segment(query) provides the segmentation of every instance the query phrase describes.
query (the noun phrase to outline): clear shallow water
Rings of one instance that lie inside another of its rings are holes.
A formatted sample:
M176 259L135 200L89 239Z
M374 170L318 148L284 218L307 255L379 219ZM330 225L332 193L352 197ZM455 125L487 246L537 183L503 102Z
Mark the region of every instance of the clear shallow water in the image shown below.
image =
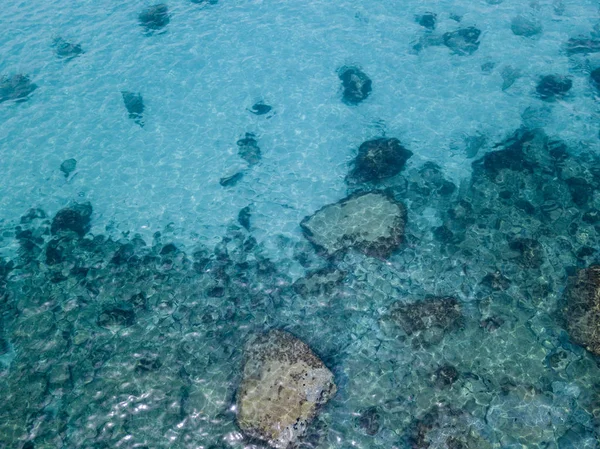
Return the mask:
M598 249L598 228L580 219L586 210L600 207L597 190L584 205L575 205L566 186L556 187L562 218L544 221L541 212L527 213L499 193L512 188L539 210L547 199L534 193L554 180L542 170L508 176L505 187L472 176L472 164L522 126L542 127L551 140L563 140L571 154L563 178L592 173L598 149L598 107L588 73L600 65L598 54L567 56L567 39L592 33L599 13L596 2L440 2L432 6L416 2L223 2L204 6L182 1L168 3L171 19L164 32L145 36L136 18L147 2L10 4L2 18L0 74L27 73L38 86L25 103L0 103L1 227L0 255L15 264L3 283L3 331L10 350L1 356L7 407L3 407L0 444L18 448L31 439L39 447L208 447L224 439L232 447L242 447L230 408L238 381L242 343L248 334L273 327L286 328L309 343L334 372L340 391L321 414L306 444L321 447L596 447L597 365L590 353L570 343L556 314L570 267L588 266L596 255L576 257L583 247ZM349 190L344 178L361 142L384 135L399 138L414 154L400 176L384 182L408 208L406 244L385 262L352 253L332 263L319 256L301 234L300 221L321 207L345 197ZM94 243L94 251L75 249L63 262L47 267L45 253L49 238L43 219L24 225L41 239L26 255L16 227L29 208L39 207L50 217L72 202L90 201L93 207L90 235L118 240ZM388 331L385 318L394 302L422 299L429 295L453 295L460 300L466 320L460 330L424 343ZM441 44L414 51L413 46L427 33L413 18L429 10L439 15L434 37L461 27L476 26L482 31L480 47L472 55L460 57ZM373 81L373 93L357 107L343 104L337 70L342 65L359 65ZM109 329L97 324L103 309L143 293L148 303L135 306L135 324ZM551 73L570 76L574 85L564 99L547 103L534 94L539 77ZM539 240L543 263L526 268L507 244L518 236ZM153 258L141 265L114 262L114 252L138 233L148 246L134 251ZM433 161L458 189L449 196L437 195L421 167ZM539 20L544 32L530 39L513 35L510 20L521 13ZM337 283L315 290L301 288L304 276L326 267L340 271ZM145 105L143 129L129 118L120 92L141 92ZM250 167L238 154L238 140L253 132L262 152L261 162ZM81 45L85 53L69 61L58 59L51 46L56 36ZM374 437L357 424L357 415L375 405L382 424ZM449 387L437 382L439 367L454 365L460 378ZM491 290L482 279L499 270L511 283ZM246 110L259 100L273 106L272 114L257 117ZM238 212L250 204L251 232L239 228ZM501 90L507 65L520 72L509 89ZM219 180L243 170L245 174L236 186L222 187ZM68 157L77 159L77 169L66 178L59 167ZM472 205L465 221L447 212L460 209L462 200ZM441 238L441 224L463 239ZM552 369L549 361L556 353L565 360ZM178 249L175 255L161 249L173 241ZM72 270L73 265L90 269L85 275ZM467 147L478 135L481 148Z

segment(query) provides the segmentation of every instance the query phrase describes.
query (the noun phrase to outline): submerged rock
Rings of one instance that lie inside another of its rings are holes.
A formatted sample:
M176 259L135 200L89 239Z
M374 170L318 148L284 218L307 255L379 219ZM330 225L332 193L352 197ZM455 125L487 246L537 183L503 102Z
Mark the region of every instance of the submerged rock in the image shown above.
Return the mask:
M372 81L363 71L356 67L351 67L343 66L338 72L339 78L342 82L343 92L343 100L346 104L355 105L366 99L372 91Z
M147 31L155 31L160 30L166 26L170 22L170 18L167 5L165 4L158 4L150 7L140 13L138 18L140 26L141 26Z
M378 407L374 406L375 407L370 407L360 412L359 416L357 417L356 422L357 426L365 433L370 436L376 435L379 431L381 427L381 422L382 420L380 411Z
M370 182L377 181L394 176L400 172L404 167L407 160L414 154L401 145L400 141L395 138L380 138L364 142L359 148L357 156L353 162L353 168L348 176L348 181L355 183Z
M234 186L243 178L244 174L244 172L243 171L234 174L230 176L224 177L220 179L219 183L221 186L226 187Z
M64 174L65 178L69 178L68 177L76 168L77 161L75 159L71 158L64 161L63 162L60 167L60 171Z
M600 68L597 68L591 72L590 77L592 84L596 89L596 90L600 92Z
M238 216L238 223L247 230L249 231L250 229L250 225L251 211L250 206L246 206L239 211Z
M135 93L127 91L122 91L122 97L126 108L129 114L129 118L134 120L136 124L142 127L144 126L143 117L144 110L145 108L144 104L143 99L140 93Z
M261 151L255 138L256 136L252 133L246 133L244 138L237 141L238 148L238 152L239 156L247 162L251 166L256 164L260 161L261 157Z
M405 223L405 207L387 195L381 192L368 192L352 195L336 203L325 206L310 216L304 218L301 224L305 237L328 256L353 248L369 256L387 258L400 244L403 238Z
M478 49L480 44L479 39L482 31L474 27L467 27L452 32L448 32L443 35L443 41L445 45L458 55L471 55Z
M237 393L237 422L240 428L246 435L265 441L275 448L286 449L296 442L306 431L307 427L317 414L318 407L326 403L336 392L336 387L332 373L305 343L288 333L280 330L273 330L267 333L254 336L246 344L244 354L243 378Z
M511 22L511 29L513 33L518 36L531 37L539 34L542 32L542 28L541 24L537 21L520 15L513 18Z
M84 53L84 52L80 44L73 44L67 41L60 37L54 39L53 44L55 48L56 55L60 58L71 59L80 55Z
M543 100L550 100L564 96L572 87L572 80L567 77L552 74L542 77L537 86L536 91Z
M589 39L575 38L571 38L568 42L566 48L567 54L571 55L576 54L586 54L600 52L600 40Z
M412 335L418 333L435 329L444 332L458 328L462 325L462 314L459 302L454 297L431 297L424 300L412 303L398 302L392 305L390 312L390 316L394 323L398 326L408 335Z
M192 3L199 4L209 4L214 5L218 3L218 0L191 0Z
M264 102L256 102L249 110L250 112L256 115L264 115L268 113L272 110L272 107L263 103Z
M18 74L8 77L4 76L0 78L0 103L12 100L19 102L25 101L32 92L37 89L37 85L31 82L27 75Z
M70 231L76 233L79 237L83 237L89 230L92 212L92 208L91 203L87 202L82 204L75 204L72 206L60 209L53 219L51 225L51 233L55 235L61 232L65 232Z
M536 240L528 238L515 238L509 242L509 248L514 251L518 252L520 256L517 260L519 264L525 268L540 268L544 261L543 248L541 244Z
M430 30L434 30L436 26L437 19L437 15L434 13L428 12L423 14L416 17L416 21L417 23L425 28Z
M567 330L572 340L596 355L600 355L600 265L593 265L588 268L579 270L576 275L570 278L565 293L565 305L563 312L567 326Z

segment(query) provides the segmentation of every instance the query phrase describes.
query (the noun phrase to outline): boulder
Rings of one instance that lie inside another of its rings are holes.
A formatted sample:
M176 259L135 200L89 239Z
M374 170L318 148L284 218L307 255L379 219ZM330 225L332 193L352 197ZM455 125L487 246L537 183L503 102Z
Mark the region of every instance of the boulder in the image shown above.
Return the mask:
M600 355L600 265L593 265L588 268L579 270L576 274L570 278L565 293L565 304L563 310L563 315L565 319L567 330L572 340L596 355Z
M310 216L305 217L301 223L302 228L307 239L328 256L353 248L369 256L387 258L402 242L405 224L405 207L385 193L375 191L355 194L329 205L325 206Z
M240 428L247 436L265 441L274 448L287 449L304 434L309 424L317 414L318 408L327 402L336 392L336 387L332 373L304 342L286 332L279 330L273 330L267 333L256 335L250 338L245 347L244 356L243 378L237 393L237 422Z
M32 92L37 89L37 85L30 81L29 77L26 75L17 74L9 77L4 76L0 78L0 103L12 100L19 102L25 101Z
M64 59L71 59L76 57L84 53L84 52L80 44L74 44L67 41L60 37L54 39L53 44L57 57Z
M351 105L355 105L366 99L370 94L372 90L372 81L363 71L356 67L350 67L344 66L338 71L339 78L342 82L343 92L342 98L345 103Z
M349 174L347 180L352 183L373 182L394 176L400 172L404 167L407 161L414 153L402 146L399 140L395 138L379 138L364 142L359 148L357 156L353 162L353 168Z
M138 17L140 26L144 28L146 32L157 31L162 29L170 22L170 18L167 4L158 4L150 7L141 12Z
M257 141L254 134L247 132L244 138L237 140L238 152L239 156L247 162L251 166L256 165L261 159L261 151Z
M443 43L456 54L461 55L472 55L479 47L479 38L481 34L480 30L474 27L467 27L452 32L448 32L443 35Z
M128 91L122 91L122 97L130 119L134 120L136 124L142 127L144 126L143 117L145 106L141 94Z
M517 36L532 37L541 33L542 31L542 27L540 23L534 19L533 19L521 15L514 17L511 21L511 29L513 33Z
M51 223L51 233L54 235L61 233L70 231L76 233L79 237L83 237L89 230L92 212L92 208L91 203L87 202L82 204L74 204L73 206L64 208L58 211Z
M573 83L570 78L563 76L551 74L542 77L536 87L536 91L543 100L551 100L562 97L571 89Z

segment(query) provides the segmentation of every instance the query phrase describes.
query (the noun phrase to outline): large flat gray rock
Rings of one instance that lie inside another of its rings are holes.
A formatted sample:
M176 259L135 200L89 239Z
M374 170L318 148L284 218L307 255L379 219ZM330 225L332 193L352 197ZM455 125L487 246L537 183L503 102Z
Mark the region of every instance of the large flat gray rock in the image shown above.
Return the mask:
M352 195L336 203L325 206L312 215L307 217L301 222L301 226L307 239L328 256L352 248L370 256L386 258L400 245L404 233L405 221L405 207L383 192L368 192Z
M336 388L332 373L304 342L284 331L274 330L267 333L253 336L245 345L243 378L237 393L237 421L240 428L246 435L265 441L275 448L287 448L303 435L308 425L316 415L319 407L327 402L336 393Z

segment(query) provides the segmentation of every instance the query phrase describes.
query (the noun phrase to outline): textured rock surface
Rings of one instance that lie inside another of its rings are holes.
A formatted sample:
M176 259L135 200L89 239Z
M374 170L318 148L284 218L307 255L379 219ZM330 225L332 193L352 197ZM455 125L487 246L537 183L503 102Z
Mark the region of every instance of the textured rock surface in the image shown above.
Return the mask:
M357 156L353 162L353 167L348 176L348 181L352 183L356 183L377 181L394 176L400 172L404 167L407 161L414 153L402 146L399 140L395 138L380 138L367 141L361 144Z
M566 304L563 312L567 322L567 329L571 338L577 343L583 346L591 352L600 356L600 265L593 265L588 268L580 270L577 274L570 279L566 292Z
M401 244L405 223L405 209L403 205L395 201L386 194L379 192L369 192L352 195L336 203L325 206L312 215L307 217L302 221L301 226L307 239L330 255L352 248L374 257L387 257Z
M237 393L238 425L248 436L266 441L275 448L287 448L305 433L307 426L317 413L318 406L326 403L337 391L331 372L306 344L287 332L274 330L267 333L254 336L246 344L242 382Z

